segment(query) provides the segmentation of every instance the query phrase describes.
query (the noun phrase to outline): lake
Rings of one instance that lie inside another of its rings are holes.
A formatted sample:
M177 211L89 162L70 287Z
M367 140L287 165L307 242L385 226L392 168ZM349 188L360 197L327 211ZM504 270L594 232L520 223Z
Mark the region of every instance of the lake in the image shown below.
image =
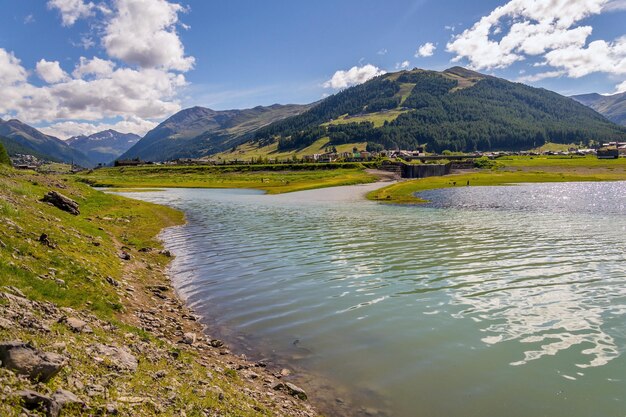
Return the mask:
M366 201L360 196L374 186L341 187L274 196L248 190L199 190L181 189L127 194L135 198L172 206L185 211L188 224L164 231L162 238L176 256L171 268L174 284L193 309L203 315L212 335L223 337L237 350L293 369L297 379L331 415L469 417L505 415L511 417L624 417L626 413L626 182L539 184L498 187L461 187L422 193L431 203L419 206L395 206Z

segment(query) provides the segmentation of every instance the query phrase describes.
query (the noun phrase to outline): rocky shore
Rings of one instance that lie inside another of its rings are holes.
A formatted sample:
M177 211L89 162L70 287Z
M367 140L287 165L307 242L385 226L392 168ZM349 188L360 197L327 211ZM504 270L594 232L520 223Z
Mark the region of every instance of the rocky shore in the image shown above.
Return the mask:
M221 340L211 337L188 308L178 298L165 272L170 253L161 249L154 236L157 224L147 227L142 223L165 214L150 205L151 214L142 212L148 205L136 201L126 214L118 205L124 200L117 197L104 197L84 187L45 176L2 171L0 175L0 365L0 416L76 416L80 415L163 416L317 416L318 412L308 403L306 392L287 380L290 372L233 354ZM81 214L68 213L40 199L50 188L79 205ZM90 205L89 198L116 199L104 205L109 209L98 213L98 204ZM145 240L133 238L134 233L152 234L152 246L144 246ZM103 254L104 267L98 268L89 257ZM25 192L15 191L22 186Z

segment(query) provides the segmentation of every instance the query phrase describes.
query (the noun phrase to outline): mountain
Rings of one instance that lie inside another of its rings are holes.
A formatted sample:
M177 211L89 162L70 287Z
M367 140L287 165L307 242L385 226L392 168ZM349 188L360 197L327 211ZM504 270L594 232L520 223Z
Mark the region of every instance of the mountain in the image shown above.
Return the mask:
M73 149L63 141L53 136L46 135L34 128L15 119L5 121L0 118L0 139L10 155L20 154L31 154L41 159L45 159L58 162L73 163L85 167L94 166L91 160L80 151Z
M148 161L161 161L182 158L196 158L211 155L233 147L251 138L254 132L260 128L282 119L299 114L307 110L311 106L293 105L280 105L276 104L268 107L259 106L251 109L239 110L216 111L201 107L195 107L183 110L166 120L148 133L136 144L118 159L129 159L138 158Z
M65 141L69 146L82 152L94 162L97 163L107 164L113 161L129 149L142 138L134 133L126 134L118 132L114 130L107 130L87 136L82 135L71 138Z
M607 96L606 96L595 93L573 96L571 98L595 110L613 122L626 126L626 92L623 93Z
M362 84L342 91L319 102L302 114L275 123L257 131L253 143L260 147L278 142L278 151L301 150L323 138L328 138L327 146L367 141L369 150L386 149L413 149L420 145L427 145L428 151L522 150L540 146L547 142L588 144L592 141L626 140L626 129L611 122L595 111L571 99L544 89L540 89L482 74L459 67L454 67L441 72L416 69L382 75Z

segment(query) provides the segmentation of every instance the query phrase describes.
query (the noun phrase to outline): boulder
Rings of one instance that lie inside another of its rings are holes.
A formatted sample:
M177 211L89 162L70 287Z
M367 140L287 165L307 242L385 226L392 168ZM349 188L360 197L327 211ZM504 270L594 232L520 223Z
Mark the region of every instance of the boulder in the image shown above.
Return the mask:
M66 359L62 356L55 353L39 351L30 345L20 341L0 342L0 361L2 366L19 374L28 376L31 380L43 382L47 382L57 374L66 364Z
M18 398L25 409L42 412L49 417L58 417L60 410L57 404L55 404L52 398L31 390L19 390L21 391L16 391L14 395Z
M56 207L73 215L77 215L80 214L79 207L78 203L71 199L55 191L50 191L45 195L41 201L48 203Z
M66 318L62 320L71 330L77 333L83 332L84 333L93 333L93 331L88 324L84 321L74 317L69 317L71 318Z
M135 356L125 347L119 347L97 344L89 348L89 353L93 355L98 355L108 357L113 365L113 367L119 370L135 372L138 366L138 362Z
M185 333L182 340L182 343L190 345L193 345L196 341L196 334L194 333Z
M61 389L59 389L53 394L52 399L59 407L61 409L68 407L78 406L82 407L86 404L81 400L73 393L69 391Z
M291 383L287 382L280 382L273 386L273 390L280 390L284 391L290 395L305 401L308 397L305 391L297 386Z

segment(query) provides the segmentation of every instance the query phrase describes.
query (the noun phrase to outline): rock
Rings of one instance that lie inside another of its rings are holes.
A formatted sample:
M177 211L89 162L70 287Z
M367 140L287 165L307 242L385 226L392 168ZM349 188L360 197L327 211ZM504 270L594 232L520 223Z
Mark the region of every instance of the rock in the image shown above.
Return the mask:
M42 244L54 249L56 248L56 245L52 243L49 239L49 237L46 233L42 233L39 238L38 241Z
M167 257L172 257L171 251L167 250L162 250L158 253Z
M139 252L144 253L148 253L152 251L153 249L149 247L144 247L140 249L139 248Z
M138 364L136 357L125 347L121 347L108 346L100 344L89 347L90 354L92 354L104 356L110 359L114 368L134 372L136 371Z
M7 368L14 371L19 374L25 375L34 381L47 382L52 378L66 365L66 361L64 357L55 353L39 351L30 345L20 341L0 342L0 361L3 367Z
M79 207L78 203L63 195L55 191L50 191L45 195L41 201L46 202L56 207L73 215L77 215L80 214Z
M14 327L14 324L10 321L4 318L0 317L0 329L6 330L10 329Z
M62 409L66 407L80 406L84 407L85 403L81 400L73 393L69 391L61 389L59 389L52 395L52 400Z
M86 322L74 317L69 317L71 318L66 318L61 320L66 323L69 328L73 331L77 333L83 332L84 333L93 333L93 331L90 327Z
M185 333L183 336L182 343L190 345L193 345L196 341L196 337L197 337L195 333Z
M291 383L287 382L280 382L273 386L273 390L281 390L286 392L290 395L305 401L308 397L304 390Z
M289 376L291 374L290 370L289 370L285 368L284 368L280 371L280 375L283 377Z
M107 276L105 279L109 284L115 287L119 287L120 286L119 282L110 276Z
M123 250L118 255L118 256L120 259L128 261L131 260L132 257L131 256L128 252Z
M59 415L60 409L51 398L31 390L21 390L15 392L15 396L19 398L24 408L28 410L34 410L44 412L49 417L56 417Z
M210 341L210 345L215 348L218 348L223 346L224 344L221 340L217 339L214 339Z

